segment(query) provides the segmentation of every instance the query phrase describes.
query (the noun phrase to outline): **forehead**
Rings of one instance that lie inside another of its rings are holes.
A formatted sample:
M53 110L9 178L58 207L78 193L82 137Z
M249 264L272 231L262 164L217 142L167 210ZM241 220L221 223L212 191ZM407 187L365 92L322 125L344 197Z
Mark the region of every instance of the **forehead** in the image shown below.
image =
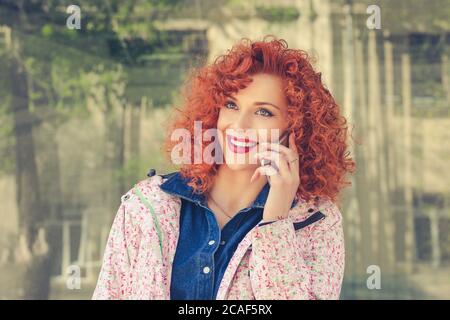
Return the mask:
M286 97L285 97L282 79L278 76L263 73L259 73L252 76L252 82L245 88L237 92L235 96L240 99L244 99L249 101L268 102L273 103L280 106L284 106L286 103Z

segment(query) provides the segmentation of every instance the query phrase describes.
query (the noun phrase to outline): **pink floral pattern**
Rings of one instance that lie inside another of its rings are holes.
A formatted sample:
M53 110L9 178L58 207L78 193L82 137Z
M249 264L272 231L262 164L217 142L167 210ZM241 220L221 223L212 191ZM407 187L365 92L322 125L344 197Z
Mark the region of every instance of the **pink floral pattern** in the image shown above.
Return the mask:
M334 203L322 200L315 206L300 199L287 218L262 226L255 226L239 244L225 272L217 294L217 300L232 299L256 300L279 299L339 299L344 271L344 261L345 255L341 213ZM166 193L159 188L164 179L160 176L156 175L138 183L135 187L124 195L111 229L105 250L102 267L92 299L154 299L163 300L170 299L170 287L171 267L174 259L179 233L179 217L181 206L180 198ZM320 210L326 217L299 230L294 229L294 222L303 221L311 215L310 208L315 212ZM152 206L161 230L162 244L160 240L148 203ZM138 187L145 199L144 203L134 189Z

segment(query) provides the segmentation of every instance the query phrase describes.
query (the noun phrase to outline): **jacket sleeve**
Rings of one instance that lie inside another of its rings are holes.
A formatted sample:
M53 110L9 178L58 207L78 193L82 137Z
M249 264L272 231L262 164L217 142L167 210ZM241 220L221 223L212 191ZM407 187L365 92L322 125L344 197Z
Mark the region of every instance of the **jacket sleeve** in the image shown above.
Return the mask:
M341 214L336 205L332 204L320 210L325 214L325 218L311 225L300 231L295 231L293 222L291 217L258 227L252 238L252 255L250 263L250 276L255 298L259 300L280 299L286 300L339 299L344 271L345 253Z
M92 297L93 300L107 300L126 299L131 288L129 276L130 275L131 263L135 252L136 244L134 240L129 239L137 239L137 229L134 227L130 217L131 216L124 202L122 201L114 220L111 228L104 253L102 265L95 290ZM125 200L130 195L125 195Z

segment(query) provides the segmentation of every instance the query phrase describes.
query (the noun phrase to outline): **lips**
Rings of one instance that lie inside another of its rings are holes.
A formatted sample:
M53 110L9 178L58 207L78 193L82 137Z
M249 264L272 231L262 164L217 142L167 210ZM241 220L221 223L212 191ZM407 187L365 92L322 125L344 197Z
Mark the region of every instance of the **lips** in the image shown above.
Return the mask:
M235 153L247 153L257 145L257 141L252 140L248 138L239 138L234 136L228 135L227 136L227 142L230 149Z
M257 142L248 138L242 138L230 135L227 135L234 141L236 141L248 143L257 143Z

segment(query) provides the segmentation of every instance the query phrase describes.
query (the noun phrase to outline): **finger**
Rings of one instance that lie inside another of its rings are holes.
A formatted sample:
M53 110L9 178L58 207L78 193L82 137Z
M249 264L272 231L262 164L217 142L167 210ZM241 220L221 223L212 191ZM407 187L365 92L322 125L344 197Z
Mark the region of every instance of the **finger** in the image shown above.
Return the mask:
M252 176L250 180L250 184L251 183L260 176L259 168L257 169L256 169Z
M297 173L299 172L299 165L300 159L297 147L295 141L295 137L293 133L291 133L289 137L289 147L296 156L297 157L289 161L289 165L292 170ZM295 162L295 159L299 159L297 160Z
M287 147L276 143L269 143L263 142L265 143L260 143L261 151L268 151L266 150L275 151L283 154L286 156L287 160L291 161L297 158L298 157L298 153Z
M272 166L268 165L260 167L258 169L261 175L269 176L273 176L278 175L279 172Z
M280 172L281 176L286 176L291 174L290 171L289 165L288 165L286 157L282 154L274 151L268 151L264 152L255 154L255 158L259 160L263 159L267 159L271 161L276 165Z
M289 138L289 150L290 148L293 152L298 153L297 147L295 141L295 137L294 133L290 133Z
M250 180L250 182L251 182L255 181L258 177L263 176L271 176L277 174L278 170L277 172L272 166L261 166L263 167L258 167L253 174Z

